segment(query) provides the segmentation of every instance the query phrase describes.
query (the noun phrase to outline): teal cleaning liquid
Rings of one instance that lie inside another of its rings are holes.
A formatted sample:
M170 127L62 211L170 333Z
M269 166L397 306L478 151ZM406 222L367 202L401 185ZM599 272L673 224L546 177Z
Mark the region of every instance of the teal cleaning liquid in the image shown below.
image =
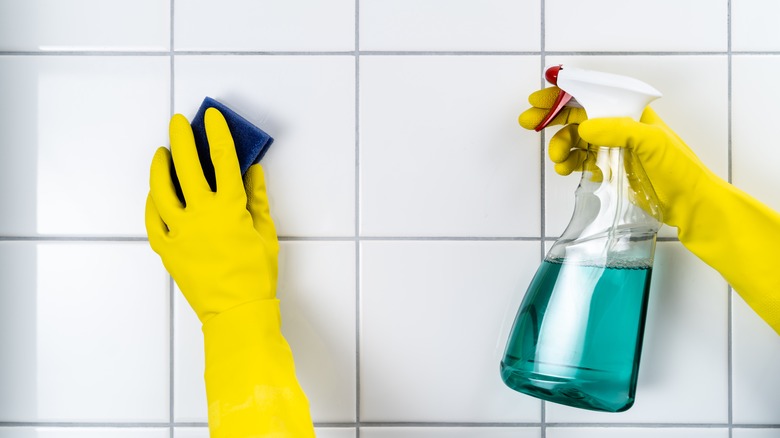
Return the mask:
M650 264L603 266L580 265L552 260L545 260L535 275L516 317L501 365L501 378L512 389L543 399L571 406L598 411L621 412L631 407L634 401L652 269Z

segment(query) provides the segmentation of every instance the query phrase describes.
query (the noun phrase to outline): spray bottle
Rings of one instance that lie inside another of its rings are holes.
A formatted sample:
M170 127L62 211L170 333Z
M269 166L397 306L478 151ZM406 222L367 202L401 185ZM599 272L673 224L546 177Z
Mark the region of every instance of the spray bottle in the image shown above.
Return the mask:
M510 388L545 400L590 410L620 412L629 409L634 402L656 237L662 222L658 200L638 160L630 149L590 145L581 180L575 194L575 209L569 225L547 254L528 289L516 317L501 364L501 378ZM546 70L546 79L561 89L553 108L536 129L541 130L566 106L584 107L589 118L608 117L631 117L638 121L647 104L662 95L656 89L634 78L580 69L557 66Z

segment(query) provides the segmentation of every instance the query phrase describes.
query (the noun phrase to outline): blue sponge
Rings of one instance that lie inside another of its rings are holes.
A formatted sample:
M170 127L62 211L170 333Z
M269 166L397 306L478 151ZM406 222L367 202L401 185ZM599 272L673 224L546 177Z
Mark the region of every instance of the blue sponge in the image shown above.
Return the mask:
M212 190L216 192L216 182L214 169L210 156L204 120L206 110L213 107L219 110L225 118L234 141L242 176L251 165L259 162L263 157L273 142L273 138L263 131L223 104L207 96L191 122L194 138L203 172ZM184 202L179 182L174 170L173 181L179 198Z

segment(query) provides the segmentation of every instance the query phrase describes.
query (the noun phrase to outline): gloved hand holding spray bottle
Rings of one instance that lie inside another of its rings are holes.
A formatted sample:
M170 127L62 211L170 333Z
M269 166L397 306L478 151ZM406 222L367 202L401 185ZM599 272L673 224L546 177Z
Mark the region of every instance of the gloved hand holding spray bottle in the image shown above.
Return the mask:
M576 407L600 411L617 412L629 409L634 401L657 231L663 222L657 197L632 149L592 145L582 157L584 170L576 195L575 210L569 225L550 250L530 285L516 317L501 365L501 377L510 388L546 400ZM545 128L565 106L585 108L589 118L610 117L630 117L638 121L646 105L662 95L656 89L634 78L573 68L557 66L546 70L546 80L562 89L555 103L536 131Z

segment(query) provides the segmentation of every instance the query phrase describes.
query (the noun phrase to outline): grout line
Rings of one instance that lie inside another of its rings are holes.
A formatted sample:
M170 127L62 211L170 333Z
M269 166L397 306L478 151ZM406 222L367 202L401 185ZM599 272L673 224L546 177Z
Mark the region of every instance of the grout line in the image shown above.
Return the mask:
M175 434L175 327L175 317L174 313L175 293L175 287L173 278L169 275L169 344L169 420L170 424L169 429L169 438L174 438ZM174 46L175 0L170 0L170 10L169 25L170 29L169 52L170 74L170 116L173 116L175 109L175 75Z
M733 418L733 307L732 303L733 291L732 287L728 284L727 289L727 372L727 418L729 430L729 438L732 438L734 425Z
M728 425L724 423L548 423L548 427L565 428L579 428L583 427L594 428L677 428L685 428L720 429L728 427Z
M62 422L0 422L0 428L20 428L25 427L48 428L167 428L172 426L177 427L208 427L208 423L204 422ZM725 428L729 427L729 423L582 423L570 423L557 422L553 423L546 423L546 427L565 428L640 428L648 429L657 428L675 428L688 429L699 428L706 429ZM540 427L541 423L510 423L488 422L361 422L360 426L371 427L404 428L409 427L428 427L435 428L456 427L473 428L486 427L497 428ZM731 425L736 429L780 429L780 424L766 424L742 423ZM358 423L346 422L314 422L315 427L326 428L356 427Z
M424 51L361 51L360 56L537 56L541 53L537 51Z
M545 174L546 144L546 134L543 129L540 136L540 203L540 234L541 238L540 245L540 259L544 261L545 255L545 246L544 242L546 238L546 180ZM541 0L540 9L540 88L545 88L545 77L544 73L546 61L546 0ZM546 402L541 399L540 414L540 438L546 438L547 427L546 418Z
M169 282L168 286L169 298L169 416L170 438L173 438L174 433L175 413L174 405L175 395L175 362L175 338L174 334L175 326L174 322L175 320L174 310L175 302L175 284L172 276L168 275Z
M363 241L540 241L540 236L484 236L480 237L442 236L345 236L341 237L335 236L331 237L325 236L278 236L279 241L303 241L326 242ZM127 242L148 242L148 237L100 236L0 236L0 241L21 241L54 242L58 241L69 242L110 242L114 243ZM676 238L664 238L666 239L677 240ZM550 240L554 238L546 238Z
M481 428L485 427L498 428L539 427L541 423L521 423L475 422L369 422L361 424L367 427L404 428L415 427L422 427L433 428L442 427Z
M239 51L224 50L220 51L204 51L182 50L175 51L176 56L350 56L354 56L358 51Z
M727 76L727 94L728 98L727 105L727 121L727 134L728 150L727 155L728 171L728 182L732 184L732 102L732 53L731 49L732 45L731 24L731 0L728 0L728 38L727 49L728 47L727 58L728 71Z
M93 56L97 57L124 56L158 56L165 57L173 55L180 56L225 56L229 55L240 56L356 56L421 56L539 56L542 52L534 51L357 51L243 51L239 50L207 51L179 50L157 51L153 50L145 51L119 50L105 51L85 50L61 51L0 51L0 56L79 56L84 57ZM672 52L640 51L633 52L609 51L546 51L547 55L568 56L654 56L661 57L730 55L765 56L775 56L780 55L780 51L710 51Z
M547 51L546 53L550 55L563 56L687 56L703 56L724 55L728 52L722 51L682 51L680 52L666 51L586 51Z
M361 266L360 207L360 0L355 0L355 36L354 40L355 82L355 167L355 190L354 195L355 221L354 225L355 249L355 438L360 438L361 432L361 346L361 302L360 298L361 290Z
M728 68L727 79L727 143L728 147L727 154L728 182L732 183L732 75L732 0L727 0L727 64ZM733 329L732 288L728 284L726 297L727 301L727 405L728 437L733 438Z
M527 241L531 242L540 241L545 242L556 241L558 237L545 235L544 237L532 236L517 236L513 237L503 236L462 237L458 236L356 236L341 237L335 236L331 237L309 236L278 236L279 241L300 242L348 242L377 241L381 242L396 241L425 242L434 241L451 242L462 241L489 242L493 241L500 242ZM110 243L133 242L149 242L147 237L126 237L52 236L0 236L0 242L22 242L26 241L43 242L106 242ZM657 242L679 242L678 237L658 237ZM541 255L545 255L544 249L540 249Z
M54 428L158 428L163 429L171 427L171 423L167 422L143 422L135 423L129 422L125 423L119 422L96 422L92 423L88 422L0 422L0 428L32 427L39 428L45 428L49 427Z
M56 241L71 242L148 242L148 238L137 236L133 237L121 236L0 236L0 241L33 241L52 242Z
M122 51L121 50L113 51L73 50L69 51L65 50L66 51L0 51L0 56L39 56L43 57L52 56L79 56L83 57L88 56L94 56L98 57L103 56L107 57L116 56L127 56L131 57L156 56L164 57L169 56L169 51L132 51L128 50Z
M389 236L385 237L381 236L360 236L358 240L365 241L539 241L540 237L502 237L496 236L474 237L442 236L433 236L415 237L411 236L407 237L403 236Z

